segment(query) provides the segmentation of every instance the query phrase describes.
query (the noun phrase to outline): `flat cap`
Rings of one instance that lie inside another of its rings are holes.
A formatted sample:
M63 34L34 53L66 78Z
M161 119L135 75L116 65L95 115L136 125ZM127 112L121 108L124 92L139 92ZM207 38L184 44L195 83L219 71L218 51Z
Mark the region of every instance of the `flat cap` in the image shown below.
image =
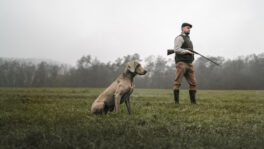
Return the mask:
M188 27L192 28L192 25L189 23L185 23L187 22L183 23L181 27L190 26Z

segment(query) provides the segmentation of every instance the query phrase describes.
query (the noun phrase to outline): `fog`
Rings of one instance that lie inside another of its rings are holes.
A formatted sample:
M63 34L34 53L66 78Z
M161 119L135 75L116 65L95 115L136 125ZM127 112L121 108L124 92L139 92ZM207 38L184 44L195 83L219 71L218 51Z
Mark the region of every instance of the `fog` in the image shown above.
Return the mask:
M191 38L194 44L194 49L205 55L220 56L231 59L241 55L257 54L261 53L264 46L263 37L264 16L263 7L264 2L260 0L217 0L138 0L35 0L0 0L0 57L31 58L49 59L64 63L75 65L77 60L84 55L90 55L97 58L103 62L112 61L119 57L130 54L138 53L142 57L146 57L150 55L161 55L165 56L167 48L172 48L174 39L180 32L180 26L182 22L188 22L192 24Z

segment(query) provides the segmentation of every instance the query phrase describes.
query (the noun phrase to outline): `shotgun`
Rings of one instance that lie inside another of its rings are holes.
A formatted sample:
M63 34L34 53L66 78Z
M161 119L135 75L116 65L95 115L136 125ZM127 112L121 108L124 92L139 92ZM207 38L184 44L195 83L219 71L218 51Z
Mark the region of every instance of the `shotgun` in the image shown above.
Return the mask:
M219 66L221 65L217 63L203 55L193 50L189 50L195 54L199 55L204 58L213 63ZM173 54L174 53L174 49L168 49L167 51L167 55Z

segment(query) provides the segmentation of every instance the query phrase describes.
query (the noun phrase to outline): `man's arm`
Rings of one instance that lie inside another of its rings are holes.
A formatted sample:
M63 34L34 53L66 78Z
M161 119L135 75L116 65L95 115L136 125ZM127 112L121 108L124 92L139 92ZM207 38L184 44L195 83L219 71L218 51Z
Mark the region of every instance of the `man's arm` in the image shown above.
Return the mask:
M177 54L185 54L190 53L189 50L183 49L181 47L184 42L184 40L182 36L177 36L174 41L174 52Z

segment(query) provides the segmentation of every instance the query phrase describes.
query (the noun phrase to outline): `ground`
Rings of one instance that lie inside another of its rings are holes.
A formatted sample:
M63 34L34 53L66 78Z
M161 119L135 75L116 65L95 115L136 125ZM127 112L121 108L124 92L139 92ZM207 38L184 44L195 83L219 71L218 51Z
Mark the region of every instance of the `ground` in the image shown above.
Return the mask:
M131 97L131 104L132 114L129 116L124 103L121 105L121 109L118 115L111 113L107 115L97 116L91 114L90 109L92 103L103 90L94 88L0 88L0 148L57 148L55 149L64 148L97 148L152 148L177 148L181 149L186 148L195 149L206 148L210 149L215 148L235 149L240 148L250 149L263 148L264 144L264 91L240 91L198 90L197 97L198 105L191 105L189 99L187 90L182 90L180 96L180 105L173 104L173 94L171 90L153 89L135 89Z

